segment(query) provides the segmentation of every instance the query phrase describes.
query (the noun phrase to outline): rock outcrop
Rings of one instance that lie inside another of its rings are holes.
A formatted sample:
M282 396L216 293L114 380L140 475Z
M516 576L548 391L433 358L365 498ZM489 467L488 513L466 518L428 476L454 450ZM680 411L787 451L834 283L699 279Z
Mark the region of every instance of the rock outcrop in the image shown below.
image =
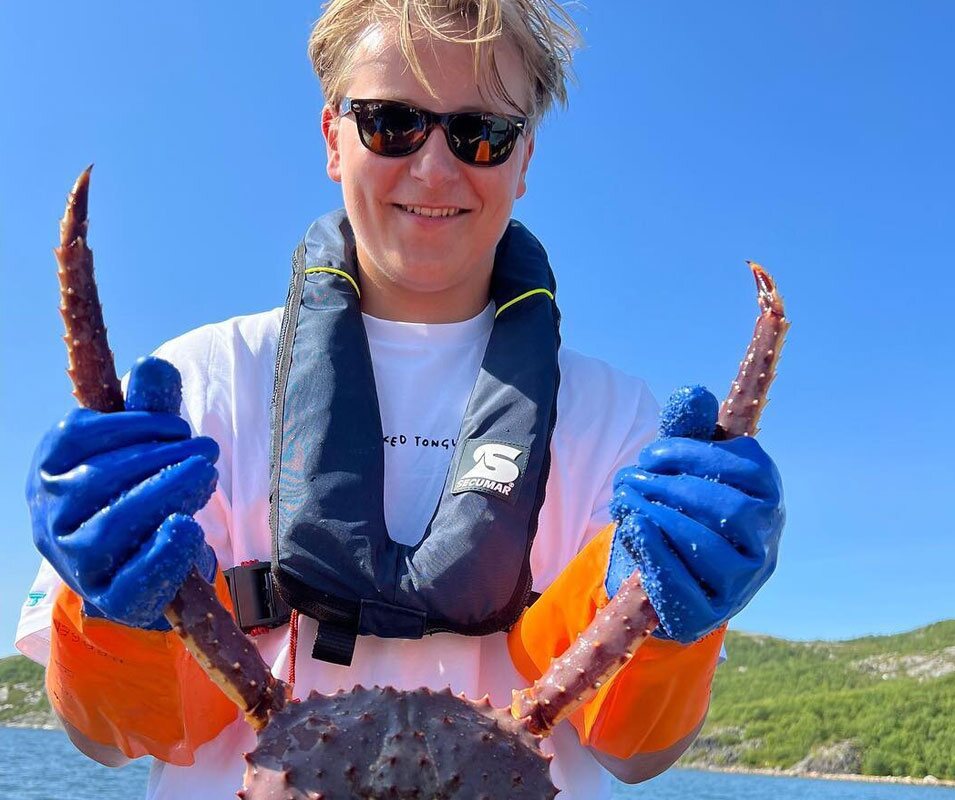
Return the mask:
M792 770L800 774L816 773L831 774L860 774L862 770L863 752L859 743L851 740L845 740L813 749L809 755L793 765Z

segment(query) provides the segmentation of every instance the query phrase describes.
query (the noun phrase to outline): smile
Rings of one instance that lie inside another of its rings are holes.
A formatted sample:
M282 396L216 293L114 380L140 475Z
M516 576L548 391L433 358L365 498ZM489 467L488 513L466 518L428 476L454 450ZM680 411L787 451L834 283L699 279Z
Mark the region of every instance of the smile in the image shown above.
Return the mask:
M397 204L398 207L407 212L419 216L434 218L439 218L456 216L467 212L466 209L451 207L432 207L412 205Z

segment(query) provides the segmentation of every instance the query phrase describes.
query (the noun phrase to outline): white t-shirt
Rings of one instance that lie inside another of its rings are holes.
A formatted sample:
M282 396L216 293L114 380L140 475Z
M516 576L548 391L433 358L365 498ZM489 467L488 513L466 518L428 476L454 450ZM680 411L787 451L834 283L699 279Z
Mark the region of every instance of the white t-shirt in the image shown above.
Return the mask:
M281 309L201 327L158 348L157 354L178 366L184 380L183 414L196 432L214 437L220 446L218 487L211 501L196 515L223 568L249 560L271 560L271 536L268 522L270 410ZM443 487L459 428L493 324L493 305L471 320L450 324L401 323L365 317L385 437L385 513L389 535L397 541L412 544L420 539ZM561 347L557 421L551 444L551 466L531 559L535 591L543 591L587 541L607 523L612 479L618 468L634 462L640 449L655 436L659 408L643 381L625 375L598 360ZM296 658L295 697L305 697L312 688L327 693L354 685L390 685L403 689L447 687L477 699L487 693L495 706L509 706L512 689L527 685L510 661L504 632L478 638L438 633L416 641L359 636L350 668L311 659L316 623L302 616ZM178 800L183 797L228 800L242 783L244 764L240 755L256 746L254 733L241 718L197 751L195 765L185 768L155 762L146 800ZM576 731L565 721L544 744L545 752L553 752L552 778L568 800L597 800L610 797L610 777L579 742ZM23 610L17 634L17 648L42 664L48 659L51 598L59 580L44 562ZM287 678L289 665L289 634L287 625L253 639L276 675Z

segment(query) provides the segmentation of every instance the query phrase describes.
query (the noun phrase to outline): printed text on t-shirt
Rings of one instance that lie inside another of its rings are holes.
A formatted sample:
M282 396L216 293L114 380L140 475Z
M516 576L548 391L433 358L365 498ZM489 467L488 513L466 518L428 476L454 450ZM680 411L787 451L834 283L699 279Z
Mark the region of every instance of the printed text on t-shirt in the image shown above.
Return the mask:
M453 437L446 437L441 439L419 435L391 434L393 435L384 435L383 440L384 444L392 447L396 447L409 445L417 447L452 449L456 447L457 443L457 439Z

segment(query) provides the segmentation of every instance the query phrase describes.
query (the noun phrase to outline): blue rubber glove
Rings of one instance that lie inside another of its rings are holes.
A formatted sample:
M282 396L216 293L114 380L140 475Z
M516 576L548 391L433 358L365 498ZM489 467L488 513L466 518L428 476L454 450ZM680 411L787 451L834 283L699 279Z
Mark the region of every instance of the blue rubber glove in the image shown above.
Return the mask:
M46 434L35 453L28 478L26 495L31 514L34 543L64 581L84 599L85 612L131 626L161 630L169 628L162 614L194 564L210 579L215 573L215 557L192 515L208 501L216 485L218 446L208 437L192 438L189 426L178 414L181 401L181 378L174 366L157 358L139 359L130 374L125 411L107 414L76 408Z
M752 436L721 441L707 441L715 429L718 402L704 387L687 387L674 393L661 414L661 437L641 451L637 465L620 470L615 479L611 514L617 523L605 585L610 598L636 568L661 624L662 635L683 643L695 642L741 610L773 572L785 516L780 477L774 464Z

